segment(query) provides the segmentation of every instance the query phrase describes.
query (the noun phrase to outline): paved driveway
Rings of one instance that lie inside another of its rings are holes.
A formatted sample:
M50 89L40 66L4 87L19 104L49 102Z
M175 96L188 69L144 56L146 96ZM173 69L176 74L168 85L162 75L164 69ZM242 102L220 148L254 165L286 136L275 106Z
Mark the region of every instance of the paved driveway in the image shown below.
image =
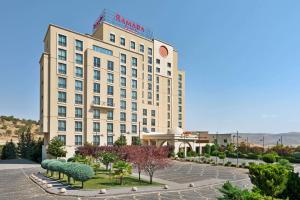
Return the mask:
M182 184L186 186L186 184L192 181L200 185L198 188L190 188L184 187L175 191L152 192L136 193L136 194L127 192L121 195L117 195L108 197L96 197L99 199L117 199L121 200L131 199L152 200L156 199L165 200L188 199L216 199L220 194L217 189L223 184L218 181L223 181L228 179L233 180L235 184L241 187L249 186L249 179L243 179L247 176L244 171L236 170L232 168L212 167L212 166L189 163L185 163L175 162L173 166L167 170L158 171L155 175L158 178L177 184ZM19 165L8 164L13 168L9 169L4 163L0 163L0 189L0 200L27 200L31 199L51 200L55 199L59 200L70 199L80 199L84 200L95 199L97 198L81 198L76 197L52 195L47 193L29 179L28 176L32 173L42 170L37 165L33 164L22 164L22 161L18 161ZM205 186L205 184L212 184L209 186Z

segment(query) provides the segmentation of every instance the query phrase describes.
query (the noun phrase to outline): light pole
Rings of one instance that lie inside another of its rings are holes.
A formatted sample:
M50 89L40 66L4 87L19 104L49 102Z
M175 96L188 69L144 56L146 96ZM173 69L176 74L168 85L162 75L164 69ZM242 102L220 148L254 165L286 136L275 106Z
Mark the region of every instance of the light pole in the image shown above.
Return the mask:
M263 147L263 154L264 152L264 144L265 146L264 141L264 135L263 138L259 141L262 141Z
M238 141L239 137L238 133L239 134L237 130L237 137L236 135L237 139L237 163L236 167L239 167L238 163L239 161L239 148L238 150L239 145Z

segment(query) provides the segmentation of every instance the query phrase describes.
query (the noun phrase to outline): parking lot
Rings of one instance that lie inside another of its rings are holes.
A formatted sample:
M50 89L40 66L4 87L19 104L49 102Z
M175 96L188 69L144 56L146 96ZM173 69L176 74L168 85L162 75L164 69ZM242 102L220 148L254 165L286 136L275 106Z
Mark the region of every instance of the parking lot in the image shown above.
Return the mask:
M175 185L182 185L182 189L174 191L170 189L162 192L128 193L129 192L117 196L97 197L88 197L90 198L79 197L61 196L48 194L37 185L31 181L28 177L31 173L37 172L41 170L37 165L25 165L19 164L19 168L17 165L8 170L6 165L0 162L0 200L17 200L42 199L44 200L57 199L61 200L66 199L101 199L139 199L148 200L160 199L164 200L183 199L216 199L220 194L218 190L222 185L225 180L231 180L235 184L241 187L250 187L249 181L247 178L246 170L237 169L233 168L217 167L206 165L182 162L174 162L172 166L167 169L155 172L155 177L166 180ZM196 187L192 188L185 187L190 182L194 182Z

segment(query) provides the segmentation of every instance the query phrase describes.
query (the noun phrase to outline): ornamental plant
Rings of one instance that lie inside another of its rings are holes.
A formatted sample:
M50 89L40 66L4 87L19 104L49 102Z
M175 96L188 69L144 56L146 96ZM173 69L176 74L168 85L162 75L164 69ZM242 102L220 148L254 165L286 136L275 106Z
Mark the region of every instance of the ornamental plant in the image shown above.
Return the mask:
M89 165L83 164L76 164L71 170L71 176L74 180L79 181L81 181L82 185L82 189L84 185L84 182L88 180L94 176L95 174L93 169Z

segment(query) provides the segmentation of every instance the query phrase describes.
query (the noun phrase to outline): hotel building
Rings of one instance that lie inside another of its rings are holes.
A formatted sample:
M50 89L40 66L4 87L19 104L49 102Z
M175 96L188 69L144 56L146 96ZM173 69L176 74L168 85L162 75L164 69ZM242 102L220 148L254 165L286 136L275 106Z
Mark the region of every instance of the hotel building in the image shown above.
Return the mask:
M184 129L185 122L184 113L184 106L185 76L184 72L178 69L178 52L173 46L154 38L152 32L147 28L128 19L117 13L105 10L93 26L93 34L83 34L51 24L48 29L44 39L44 51L40 60L40 118L41 130L44 134L44 147L43 151L45 156L45 149L52 138L56 136L65 143L68 157L72 156L77 147L87 142L96 145L111 145L122 135L126 136L127 144L134 144L139 136L143 142L143 135L154 133L167 133L179 128Z

